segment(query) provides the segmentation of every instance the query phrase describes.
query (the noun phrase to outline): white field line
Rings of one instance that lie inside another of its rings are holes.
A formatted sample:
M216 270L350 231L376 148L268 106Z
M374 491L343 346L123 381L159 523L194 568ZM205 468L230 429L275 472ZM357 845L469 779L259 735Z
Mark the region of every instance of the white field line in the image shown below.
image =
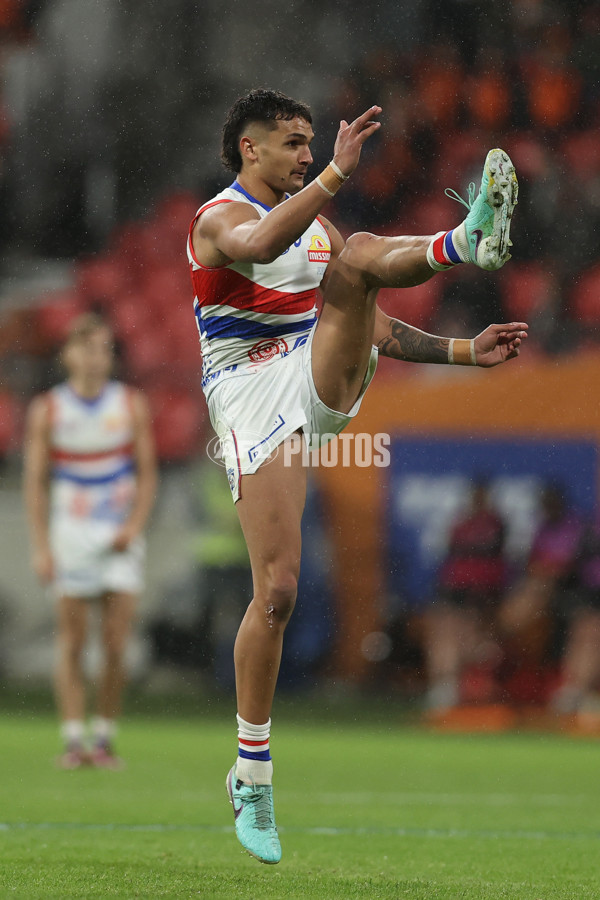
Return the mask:
M580 806L586 803L596 803L595 799L588 794L526 794L490 793L486 794L476 793L450 793L432 792L428 793L406 792L383 792L349 791L347 792L324 792L312 797L310 802L323 805L355 805L416 806L421 805L458 806L502 806L521 805L554 807L565 806ZM306 801L306 794L298 794L285 791L278 791L278 801L291 802Z
M387 828L367 827L363 828L313 827L279 827L280 834L297 834L322 837L337 837L341 836L360 837L376 836L401 838L406 837L448 839L502 839L548 841L554 840L563 841L583 840L600 841L600 832L558 832L539 830L506 830L422 828ZM66 823L20 823L0 823L0 832L47 831L115 832L168 833L180 832L218 834L229 834L234 832L234 826L219 826L184 824Z

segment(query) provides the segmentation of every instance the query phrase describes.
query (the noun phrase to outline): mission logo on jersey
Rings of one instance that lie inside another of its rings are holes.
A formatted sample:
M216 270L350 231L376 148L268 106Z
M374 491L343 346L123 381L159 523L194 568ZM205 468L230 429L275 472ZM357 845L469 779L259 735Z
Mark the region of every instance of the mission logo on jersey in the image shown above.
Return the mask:
M325 242L321 236L317 235L313 235L308 250L308 257L310 262L328 262L331 254L331 247Z

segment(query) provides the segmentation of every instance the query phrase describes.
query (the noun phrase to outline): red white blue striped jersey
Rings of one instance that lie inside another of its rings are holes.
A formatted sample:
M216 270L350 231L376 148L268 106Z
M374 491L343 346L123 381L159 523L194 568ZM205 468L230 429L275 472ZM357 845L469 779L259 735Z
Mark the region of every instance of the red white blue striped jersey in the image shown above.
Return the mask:
M136 483L134 456L134 428L130 388L116 381L110 381L96 398L90 399L79 396L67 382L54 387L48 393L50 424L50 476L51 480L50 509L51 516L64 516L122 523L128 517L134 500Z
M249 203L262 219L271 209L253 198L236 181L199 209L190 227L187 249L194 292L194 308L200 337L203 365L202 385L207 396L217 380L247 372L263 362L288 353L305 343L317 320L317 289L323 278L331 252L329 235L319 219L315 219L297 241L269 264L233 262L216 267L203 266L195 257L192 242L192 232L195 224L204 211L217 204L235 202Z

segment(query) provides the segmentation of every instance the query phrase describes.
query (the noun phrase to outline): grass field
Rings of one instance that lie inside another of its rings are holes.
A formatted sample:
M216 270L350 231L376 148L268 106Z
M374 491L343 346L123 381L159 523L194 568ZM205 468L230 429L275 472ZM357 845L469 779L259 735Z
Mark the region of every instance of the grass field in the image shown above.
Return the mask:
M52 760L58 749L55 721L48 715L0 715L1 807L0 897L48 900L55 898L204 898L208 900L354 900L445 900L450 897L462 900L582 900L600 897L600 747L594 742L539 735L472 736L436 735L398 725L319 718L282 716L272 733L276 767L275 802L284 855L280 866L266 868L243 853L234 836L232 811L226 799L224 779L235 752L234 719L130 716L118 745L129 764L124 772L56 771Z

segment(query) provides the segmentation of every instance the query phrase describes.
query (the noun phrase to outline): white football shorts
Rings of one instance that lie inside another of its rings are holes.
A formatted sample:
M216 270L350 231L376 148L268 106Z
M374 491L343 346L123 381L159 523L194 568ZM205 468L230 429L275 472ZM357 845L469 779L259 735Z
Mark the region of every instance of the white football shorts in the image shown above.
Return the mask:
M227 378L212 387L208 400L210 419L217 436L222 463L225 467L234 503L240 498L240 480L242 475L253 474L284 440L298 430L303 432L307 450L311 451L325 444L342 431L358 412L365 393L375 373L379 352L373 346L368 367L359 396L350 411L346 414L330 409L319 399L312 375L311 356L313 329L306 343L287 355L274 357L246 373Z
M55 568L54 593L58 596L93 598L108 592L139 594L144 587L143 572L145 553L145 538L137 537L124 552L116 552L110 548L118 527L114 523L90 520L80 517L56 516L50 522L50 539Z

